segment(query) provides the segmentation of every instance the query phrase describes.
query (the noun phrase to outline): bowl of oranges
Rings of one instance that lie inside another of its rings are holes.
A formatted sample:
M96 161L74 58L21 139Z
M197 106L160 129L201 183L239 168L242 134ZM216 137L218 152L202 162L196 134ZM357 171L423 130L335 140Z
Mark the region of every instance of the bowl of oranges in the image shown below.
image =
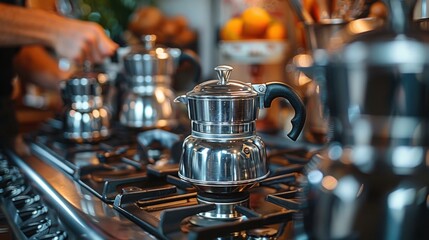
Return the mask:
M283 23L273 18L265 9L258 7L250 7L243 11L240 16L234 17L225 22L220 31L220 36L221 40L220 45L220 52L225 58L235 62L252 64L271 63L275 63L281 61L285 55L285 52L287 47L286 34L286 30Z

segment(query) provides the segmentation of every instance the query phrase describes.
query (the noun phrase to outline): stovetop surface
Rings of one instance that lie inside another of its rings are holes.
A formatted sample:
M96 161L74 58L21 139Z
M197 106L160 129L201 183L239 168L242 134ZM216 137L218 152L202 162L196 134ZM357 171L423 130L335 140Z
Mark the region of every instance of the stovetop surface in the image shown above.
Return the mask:
M142 131L138 131L117 127L110 138L95 144L78 144L65 141L62 137L58 123L54 120L44 126L35 134L28 139L36 156L59 169L96 197L132 221L146 231L160 239L207 239L221 237L227 239L245 239L251 236L261 237L271 235L284 240L291 234L290 225L294 211L299 210L300 206L296 194L298 190L296 179L300 176L300 172L311 157L316 148L305 145L293 145L280 136L261 135L266 143L270 173L269 177L249 190L249 205L236 207L236 211L240 213L240 218L235 220L215 221L200 218L197 214L215 209L214 204L200 204L197 199L198 191L190 184L181 180L177 175L182 142L187 133L180 130L167 131L158 129ZM193 225L197 221L200 226Z

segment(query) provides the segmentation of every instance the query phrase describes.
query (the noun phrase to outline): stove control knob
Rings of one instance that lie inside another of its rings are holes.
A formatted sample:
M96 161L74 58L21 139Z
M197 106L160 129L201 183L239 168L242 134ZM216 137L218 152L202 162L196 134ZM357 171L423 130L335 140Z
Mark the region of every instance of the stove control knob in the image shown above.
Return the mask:
M9 166L8 160L4 158L3 159L0 155L0 168L4 168L8 166Z
M28 207L21 210L18 210L18 214L23 222L31 218L36 218L48 212L48 208L45 206L40 205L36 207Z
M0 193L4 193L6 188L11 185L21 185L25 183L24 177L20 173L17 173L13 174L9 174L1 176L0 177Z
M7 164L7 162L6 162L2 160L1 162L0 160L0 167L1 165L0 172L0 176L10 175L10 172L11 170Z
M277 239L278 230L271 228L257 228L259 229L255 229L247 231L247 240L273 240Z
M31 222L21 227L21 231L29 238L34 235L45 231L47 232L49 229L51 225L51 220L46 218L36 222Z
M40 195L28 196L30 195L22 195L12 198L12 201L16 208L19 209L25 208L35 203L40 201Z
M22 175L18 170L14 170L14 168L6 168L0 170L0 188L5 188L9 185L15 182L23 182L24 180L23 176Z
M11 175L19 174L20 172L18 168L14 166L6 166L8 167L1 168L0 171L0 176Z
M7 186L11 184L11 182L14 180L14 176L9 174L4 174L6 175L1 175L0 178L0 188L3 189L7 187Z
M25 191L25 186L21 184L15 184L7 186L4 190L4 196L7 198L12 198L17 196L21 194Z
M63 231L57 231L54 233L50 233L37 238L37 240L66 240L67 238L67 233Z

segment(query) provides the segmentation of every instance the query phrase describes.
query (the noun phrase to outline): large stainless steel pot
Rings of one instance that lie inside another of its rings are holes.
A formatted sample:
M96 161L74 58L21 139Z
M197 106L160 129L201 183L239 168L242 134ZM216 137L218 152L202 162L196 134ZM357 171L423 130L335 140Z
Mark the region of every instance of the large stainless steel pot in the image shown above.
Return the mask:
M191 120L192 134L185 139L179 169L179 176L183 179L190 182L203 191L224 193L241 191L251 186L268 175L269 171L267 167L265 147L260 137L256 135L255 122L260 108L269 107L273 99L277 97L285 97L295 109L295 115L292 121L293 128L289 134L290 139L296 140L304 125L305 119L305 109L303 103L290 87L282 83L252 84L245 83L235 80L228 80L233 67L227 66L219 66L215 68L218 74L218 80L212 80L202 83L186 94L178 97L175 101L187 104L189 117Z
M315 55L315 60L319 67L319 76L327 85L327 103L334 128L333 143L307 165L300 194L305 207L295 218L300 239L428 239L429 217L428 199L429 195L428 155L429 137L428 125L429 115L429 39L427 33L411 26L409 14L412 9L414 0L389 0L390 14L390 21L387 28L360 35L341 49L331 53L320 51Z
M369 32L361 35L338 51L330 54L324 51L318 51L314 59L319 71L317 79L325 84L326 88L327 105L334 130L332 140L347 144L360 144L376 146L385 146L403 144L408 145L427 146L429 142L429 134L427 126L429 104L426 96L429 89L429 38L427 33L415 29L407 28L405 13L397 17L392 10L393 14L389 29ZM400 5L401 0L393 1ZM402 19L403 23L398 22Z

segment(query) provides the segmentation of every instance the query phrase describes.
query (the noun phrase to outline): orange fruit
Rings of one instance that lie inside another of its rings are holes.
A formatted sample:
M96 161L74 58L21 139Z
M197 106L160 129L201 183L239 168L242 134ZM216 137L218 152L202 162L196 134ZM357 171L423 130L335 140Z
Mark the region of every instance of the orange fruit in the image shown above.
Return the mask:
M265 37L266 39L275 40L285 39L286 37L286 32L285 28L282 23L278 22L272 22L268 27L265 33Z
M243 35L247 38L262 38L264 35L266 30L272 19L268 12L262 8L258 7L252 7L247 9L242 13L241 17L243 21Z
M243 27L243 20L240 18L232 18L226 22L221 31L221 39L224 40L240 40L241 38Z
M386 5L382 2L378 1L371 4L369 12L369 17L373 17L377 18L386 19L388 14L388 11Z

